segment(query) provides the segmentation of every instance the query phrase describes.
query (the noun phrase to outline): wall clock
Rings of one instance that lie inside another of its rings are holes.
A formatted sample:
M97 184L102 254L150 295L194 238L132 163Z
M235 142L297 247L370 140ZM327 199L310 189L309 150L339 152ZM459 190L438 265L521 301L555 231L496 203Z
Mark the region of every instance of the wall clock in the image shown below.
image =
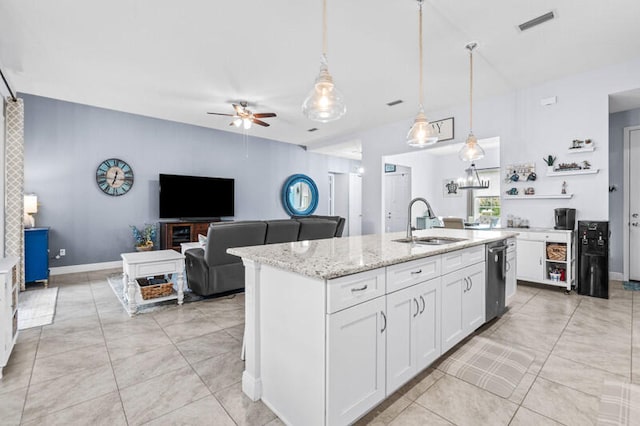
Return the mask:
M96 171L96 180L99 187L105 194L113 196L118 196L126 194L131 188L134 181L134 177L132 169L125 161L115 158L111 158L103 161L98 167Z

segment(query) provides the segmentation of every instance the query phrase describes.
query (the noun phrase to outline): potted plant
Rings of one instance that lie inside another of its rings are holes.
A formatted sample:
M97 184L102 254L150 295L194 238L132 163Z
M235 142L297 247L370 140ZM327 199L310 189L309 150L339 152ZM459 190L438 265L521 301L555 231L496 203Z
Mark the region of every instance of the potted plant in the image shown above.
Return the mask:
M543 161L547 164L548 168L548 171L553 171L553 165L556 159L557 158L551 155L547 155L549 156L547 158L543 158Z
M134 226L130 225L135 242L135 247L137 251L148 251L153 249L154 243L157 233L157 229L156 224L145 224L143 229L141 230Z

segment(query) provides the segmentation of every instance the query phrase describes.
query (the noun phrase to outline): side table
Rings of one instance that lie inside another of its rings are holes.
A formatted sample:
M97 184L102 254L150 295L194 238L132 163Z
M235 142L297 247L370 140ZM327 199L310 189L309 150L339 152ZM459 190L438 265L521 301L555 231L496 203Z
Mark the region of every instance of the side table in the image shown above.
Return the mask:
M173 250L161 250L155 251L126 253L120 254L123 261L123 269L124 285L123 296L127 303L127 310L130 316L134 316L137 311L138 306L163 301L177 299L179 305L183 305L184 293L184 255ZM143 299L139 288L136 279L165 274L176 274L177 293L168 296L145 300Z
M28 228L24 230L25 258L25 283L43 281L45 288L48 287L49 271L49 257L48 240L49 228L45 227L38 228Z

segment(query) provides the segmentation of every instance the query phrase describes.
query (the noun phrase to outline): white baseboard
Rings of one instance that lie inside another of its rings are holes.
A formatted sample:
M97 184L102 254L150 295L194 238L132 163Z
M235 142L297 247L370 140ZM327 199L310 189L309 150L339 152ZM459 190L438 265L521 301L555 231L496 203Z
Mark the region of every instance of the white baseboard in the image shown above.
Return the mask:
M609 275L609 279L612 280L624 281L624 277L623 273L617 272L611 272L610 270Z
M95 271L102 270L118 268L122 268L122 261L114 261L110 262L106 262L86 264L64 266L58 267L50 267L50 275L58 275L74 273Z

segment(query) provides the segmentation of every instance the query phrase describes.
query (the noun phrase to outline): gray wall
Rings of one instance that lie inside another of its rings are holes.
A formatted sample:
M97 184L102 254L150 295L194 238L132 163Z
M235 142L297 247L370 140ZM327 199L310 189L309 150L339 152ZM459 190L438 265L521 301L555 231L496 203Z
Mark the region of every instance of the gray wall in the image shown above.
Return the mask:
M617 190L609 193L609 216L611 233L610 260L610 271L615 272L623 273L623 234L625 227L623 222L624 184L623 170L624 150L624 128L627 127L640 125L640 109L632 110L610 114L609 119L609 182L610 186L615 186Z
M25 104L25 192L38 194L39 206L35 225L50 227L51 267L120 260L119 253L133 251L133 241L129 226L158 221L158 173L168 173L235 178L235 220L282 218L287 217L280 201L281 186L289 175L296 173L307 174L316 181L320 194L317 214L326 214L328 210L328 172L355 172L360 162L307 152L299 146L249 136L246 142L242 135L30 95L22 94ZM106 195L96 186L95 171L101 161L113 157L129 162L133 169L136 180L130 192L118 198ZM54 258L61 247L66 249L66 256L58 260Z

